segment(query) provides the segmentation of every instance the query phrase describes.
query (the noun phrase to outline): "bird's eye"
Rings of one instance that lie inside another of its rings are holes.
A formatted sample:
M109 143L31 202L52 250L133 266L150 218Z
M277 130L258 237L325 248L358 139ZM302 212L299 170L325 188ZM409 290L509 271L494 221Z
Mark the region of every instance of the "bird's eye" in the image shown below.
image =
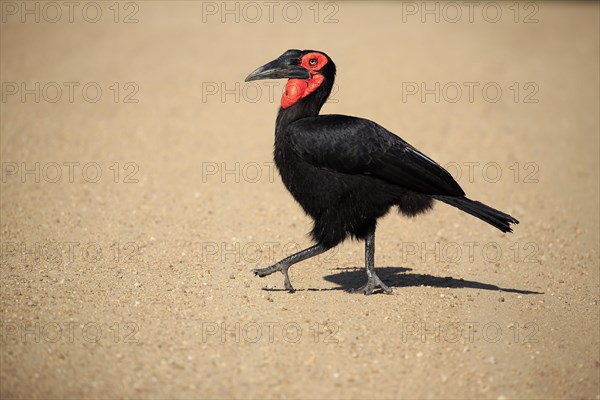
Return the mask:
M313 66L317 65L317 59L315 58L311 58L309 61L309 65Z

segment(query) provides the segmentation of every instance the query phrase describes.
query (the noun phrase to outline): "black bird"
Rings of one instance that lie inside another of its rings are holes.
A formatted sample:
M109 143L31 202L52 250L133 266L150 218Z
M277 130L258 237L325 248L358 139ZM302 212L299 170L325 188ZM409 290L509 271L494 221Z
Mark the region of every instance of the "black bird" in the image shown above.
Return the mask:
M334 82L336 66L328 55L320 51L292 49L287 51L277 59L257 69L247 77L245 81L288 78L276 121L274 159L285 186L314 222L311 237L317 244L292 255L266 268L252 270L257 276L263 277L278 271L283 272L285 288L293 293L288 273L289 266L324 252L350 237L365 241L366 284L352 292L371 294L377 286L388 294L392 290L377 277L374 266L375 231L377 219L385 215L391 207L397 206L401 214L412 217L430 210L434 199L453 206L482 220L504 232L512 232L510 225L519 223L515 218L477 201L468 199L459 185L445 169L399 137L370 120L344 115L319 115L320 110L330 94Z

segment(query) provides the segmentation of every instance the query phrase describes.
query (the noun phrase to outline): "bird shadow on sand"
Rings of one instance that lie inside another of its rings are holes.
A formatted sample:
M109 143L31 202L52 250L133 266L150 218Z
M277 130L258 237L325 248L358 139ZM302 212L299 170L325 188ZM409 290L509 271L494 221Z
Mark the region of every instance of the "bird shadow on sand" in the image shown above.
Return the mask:
M520 289L500 287L496 285L474 281L465 280L461 278L446 277L442 277L425 274L407 273L413 269L402 267L377 267L377 273L381 280L388 285L397 288L416 286L424 286L448 288L466 288L484 290L501 291L510 293L527 294L543 294L542 292ZM335 284L339 285L341 290L347 290L362 285L366 279L365 268L339 268L340 272L325 276L324 279Z
M496 285L474 281L465 280L461 278L446 277L442 277L425 274L406 273L413 270L411 268L399 267L377 267L377 273L381 280L388 285L397 288L417 286L425 286L460 289L463 288L484 290L499 291L510 293L527 294L543 294L543 292L532 291L523 289L507 288L500 287ZM366 280L366 274L364 266L354 268L337 268L333 271L340 271L333 274L324 276L325 280L338 285L338 287L323 289L296 289L299 291L317 291L340 290L347 291L363 285ZM282 291L285 289L264 288L265 291Z

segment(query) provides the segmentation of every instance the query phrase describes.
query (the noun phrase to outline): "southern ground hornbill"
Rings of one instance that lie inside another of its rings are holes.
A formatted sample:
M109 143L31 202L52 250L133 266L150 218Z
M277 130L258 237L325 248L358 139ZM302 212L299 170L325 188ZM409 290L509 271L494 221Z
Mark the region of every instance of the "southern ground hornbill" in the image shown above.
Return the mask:
M316 245L292 255L266 268L252 270L257 276L264 277L278 271L283 272L285 288L290 292L294 291L287 270L294 264L325 252L350 237L365 241L366 284L352 292L371 294L377 286L388 294L392 290L378 278L374 267L375 231L377 219L385 215L391 207L397 206L401 214L414 216L432 209L434 199L453 206L478 218L504 232L512 232L510 225L519 223L515 218L479 202L468 199L459 185L445 169L399 137L370 120L342 115L318 115L332 89L336 68L330 57L323 52L310 50L288 50L277 59L257 69L247 77L245 81L288 78L276 121L274 159L285 186L314 222L311 235Z

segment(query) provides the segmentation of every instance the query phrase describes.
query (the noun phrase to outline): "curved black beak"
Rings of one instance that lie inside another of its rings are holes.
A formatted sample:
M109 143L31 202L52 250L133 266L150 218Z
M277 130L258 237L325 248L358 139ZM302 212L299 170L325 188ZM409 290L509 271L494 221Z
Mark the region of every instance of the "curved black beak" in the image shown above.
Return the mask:
M299 50L289 50L278 58L258 68L245 78L246 83L247 82L256 80L267 79L296 78L303 79L308 79L310 75L309 71L303 67L299 65Z

